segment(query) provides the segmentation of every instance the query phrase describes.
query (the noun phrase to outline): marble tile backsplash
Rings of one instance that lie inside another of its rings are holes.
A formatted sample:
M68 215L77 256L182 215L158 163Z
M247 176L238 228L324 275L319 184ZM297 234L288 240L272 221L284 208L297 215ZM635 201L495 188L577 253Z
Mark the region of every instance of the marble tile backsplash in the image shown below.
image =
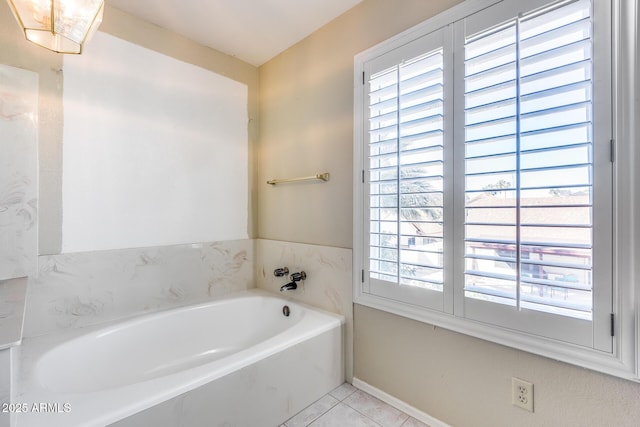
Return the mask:
M231 292L254 288L254 240L247 239L231 241L147 248L63 254L39 257L38 277L32 279L29 286L25 322L25 336L30 337L66 329L91 325L167 308L207 301Z
M289 281L287 277L275 277L273 273L274 269L287 266L291 273L302 271L307 272L307 280L298 283L298 289L281 293L284 298L289 298L332 312L340 314L346 317L345 338L345 364L347 381L351 380L352 372L353 313L352 292L352 250L349 249L261 239L257 239L255 244L256 258L256 283L257 287L280 294L280 287Z
M26 276L35 272L37 246L37 161L38 135L37 126L38 104L38 75L34 72L0 64L0 280Z

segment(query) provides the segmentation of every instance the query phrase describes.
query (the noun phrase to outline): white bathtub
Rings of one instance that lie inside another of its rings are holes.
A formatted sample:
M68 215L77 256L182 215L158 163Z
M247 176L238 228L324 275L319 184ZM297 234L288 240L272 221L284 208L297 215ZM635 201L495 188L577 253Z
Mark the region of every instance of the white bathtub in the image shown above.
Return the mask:
M342 317L317 310L279 298L269 293L253 290L209 303L152 314L109 325L70 331L62 335L25 339L19 350L19 365L13 402L18 427L35 426L102 426L114 423L118 426L221 426L274 427L340 384L344 380L343 363ZM288 318L282 314L285 304L291 310Z

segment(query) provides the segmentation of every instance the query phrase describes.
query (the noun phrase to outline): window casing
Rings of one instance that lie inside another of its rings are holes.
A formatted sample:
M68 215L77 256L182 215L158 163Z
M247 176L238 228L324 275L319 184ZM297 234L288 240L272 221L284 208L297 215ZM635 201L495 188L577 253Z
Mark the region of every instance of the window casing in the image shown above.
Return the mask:
M355 165L364 172L355 182L355 194L363 194L354 211L354 289L356 302L490 340L629 378L629 366L621 367L620 341L611 335L617 303L614 299L614 164L611 159L612 135L612 9L609 1L469 1L356 57ZM411 70L408 79L429 74L431 83L416 88L426 96L414 95L403 79L404 70ZM387 98L377 97L386 88Z

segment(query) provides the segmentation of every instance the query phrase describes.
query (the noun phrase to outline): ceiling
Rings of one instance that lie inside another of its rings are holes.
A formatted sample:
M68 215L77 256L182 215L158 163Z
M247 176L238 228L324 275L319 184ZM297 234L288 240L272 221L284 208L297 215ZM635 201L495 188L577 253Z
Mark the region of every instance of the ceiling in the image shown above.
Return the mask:
M109 4L142 19L185 36L201 44L215 49L259 67L263 64L357 4L363 0L134 0L106 0Z

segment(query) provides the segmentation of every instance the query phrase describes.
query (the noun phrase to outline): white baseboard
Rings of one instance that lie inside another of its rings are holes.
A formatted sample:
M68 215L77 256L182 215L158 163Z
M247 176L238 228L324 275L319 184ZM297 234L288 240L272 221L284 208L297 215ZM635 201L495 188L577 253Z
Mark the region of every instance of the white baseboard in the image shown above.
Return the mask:
M354 376L352 384L355 387L398 409L416 419L432 427L452 427L442 421L428 414L385 392L355 377Z

